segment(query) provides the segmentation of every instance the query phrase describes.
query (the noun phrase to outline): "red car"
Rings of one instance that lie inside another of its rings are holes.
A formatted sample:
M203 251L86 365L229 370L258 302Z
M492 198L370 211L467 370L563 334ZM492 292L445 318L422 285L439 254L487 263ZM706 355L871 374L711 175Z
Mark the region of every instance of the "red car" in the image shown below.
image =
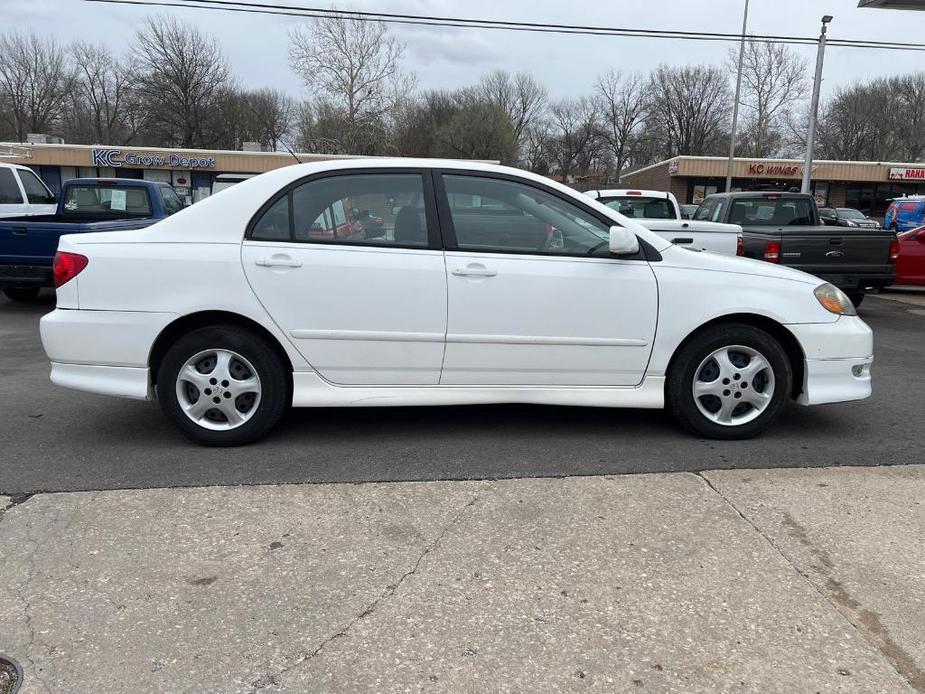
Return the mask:
M897 275L895 285L925 285L925 225L898 235L899 254L896 267Z

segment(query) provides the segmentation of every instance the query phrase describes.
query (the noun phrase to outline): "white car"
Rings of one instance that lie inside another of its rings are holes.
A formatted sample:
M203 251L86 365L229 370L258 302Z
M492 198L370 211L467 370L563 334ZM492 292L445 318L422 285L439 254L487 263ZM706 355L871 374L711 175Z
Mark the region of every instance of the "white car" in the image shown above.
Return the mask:
M586 195L630 218L673 243L695 250L707 251L728 255L745 255L743 228L739 225L684 219L678 201L672 193L652 190L624 189L586 191Z
M31 169L25 166L5 163L0 163L0 219L18 217L44 215L52 215L56 213L57 207L55 196Z
M843 292L805 273L767 263L684 250L582 194L537 175L495 165L443 160L379 159L323 162L286 167L255 177L143 230L63 236L55 263L58 308L41 319L41 334L55 384L92 392L159 401L163 410L192 440L209 445L241 445L267 433L289 407L348 407L512 403L657 408L667 405L684 426L701 436L747 438L767 428L792 398L805 405L862 399L871 393L872 334ZM362 210L383 219L383 226L369 234L351 211Z

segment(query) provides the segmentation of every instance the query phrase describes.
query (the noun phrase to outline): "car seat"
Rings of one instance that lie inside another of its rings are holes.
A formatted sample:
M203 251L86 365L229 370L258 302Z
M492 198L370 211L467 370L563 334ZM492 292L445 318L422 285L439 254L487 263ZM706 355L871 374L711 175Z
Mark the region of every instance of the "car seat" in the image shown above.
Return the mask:
M423 210L409 205L402 207L395 219L394 230L394 240L396 245L428 246L427 232L423 220Z

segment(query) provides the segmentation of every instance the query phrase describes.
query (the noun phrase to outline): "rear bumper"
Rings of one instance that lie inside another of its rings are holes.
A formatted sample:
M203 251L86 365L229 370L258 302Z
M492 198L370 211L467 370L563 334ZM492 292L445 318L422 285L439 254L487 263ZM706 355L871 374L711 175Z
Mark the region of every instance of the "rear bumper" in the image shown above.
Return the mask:
M101 394L143 400L154 400L154 391L150 383L149 369L134 367L116 367L96 365L59 363L52 361L50 379L54 384L68 388Z
M800 342L805 354L803 388L796 401L804 406L867 399L872 393L871 366L873 359L873 338L872 331L861 318L841 316L837 322L826 324L804 324L787 326Z
M147 368L151 349L157 337L165 327L178 316L172 313L101 311L69 309L57 309L41 318L40 327L42 343L48 357L53 363L91 366Z
M844 273L814 272L810 270L803 270L815 275L824 281L828 282L845 291L858 291L868 287L880 288L892 285L896 279L895 271L886 271L878 273Z
M53 286L53 278L52 267L45 265L0 265L0 287L9 286L28 286L49 287Z

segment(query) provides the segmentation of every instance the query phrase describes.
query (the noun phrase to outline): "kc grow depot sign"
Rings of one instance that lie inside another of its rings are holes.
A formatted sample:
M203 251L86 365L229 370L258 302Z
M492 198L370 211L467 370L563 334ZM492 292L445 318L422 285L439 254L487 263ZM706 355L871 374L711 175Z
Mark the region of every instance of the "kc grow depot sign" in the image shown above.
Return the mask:
M149 168L215 168L215 157L197 157L178 154L151 154L119 149L92 149L92 166L120 168L124 166L128 167Z

